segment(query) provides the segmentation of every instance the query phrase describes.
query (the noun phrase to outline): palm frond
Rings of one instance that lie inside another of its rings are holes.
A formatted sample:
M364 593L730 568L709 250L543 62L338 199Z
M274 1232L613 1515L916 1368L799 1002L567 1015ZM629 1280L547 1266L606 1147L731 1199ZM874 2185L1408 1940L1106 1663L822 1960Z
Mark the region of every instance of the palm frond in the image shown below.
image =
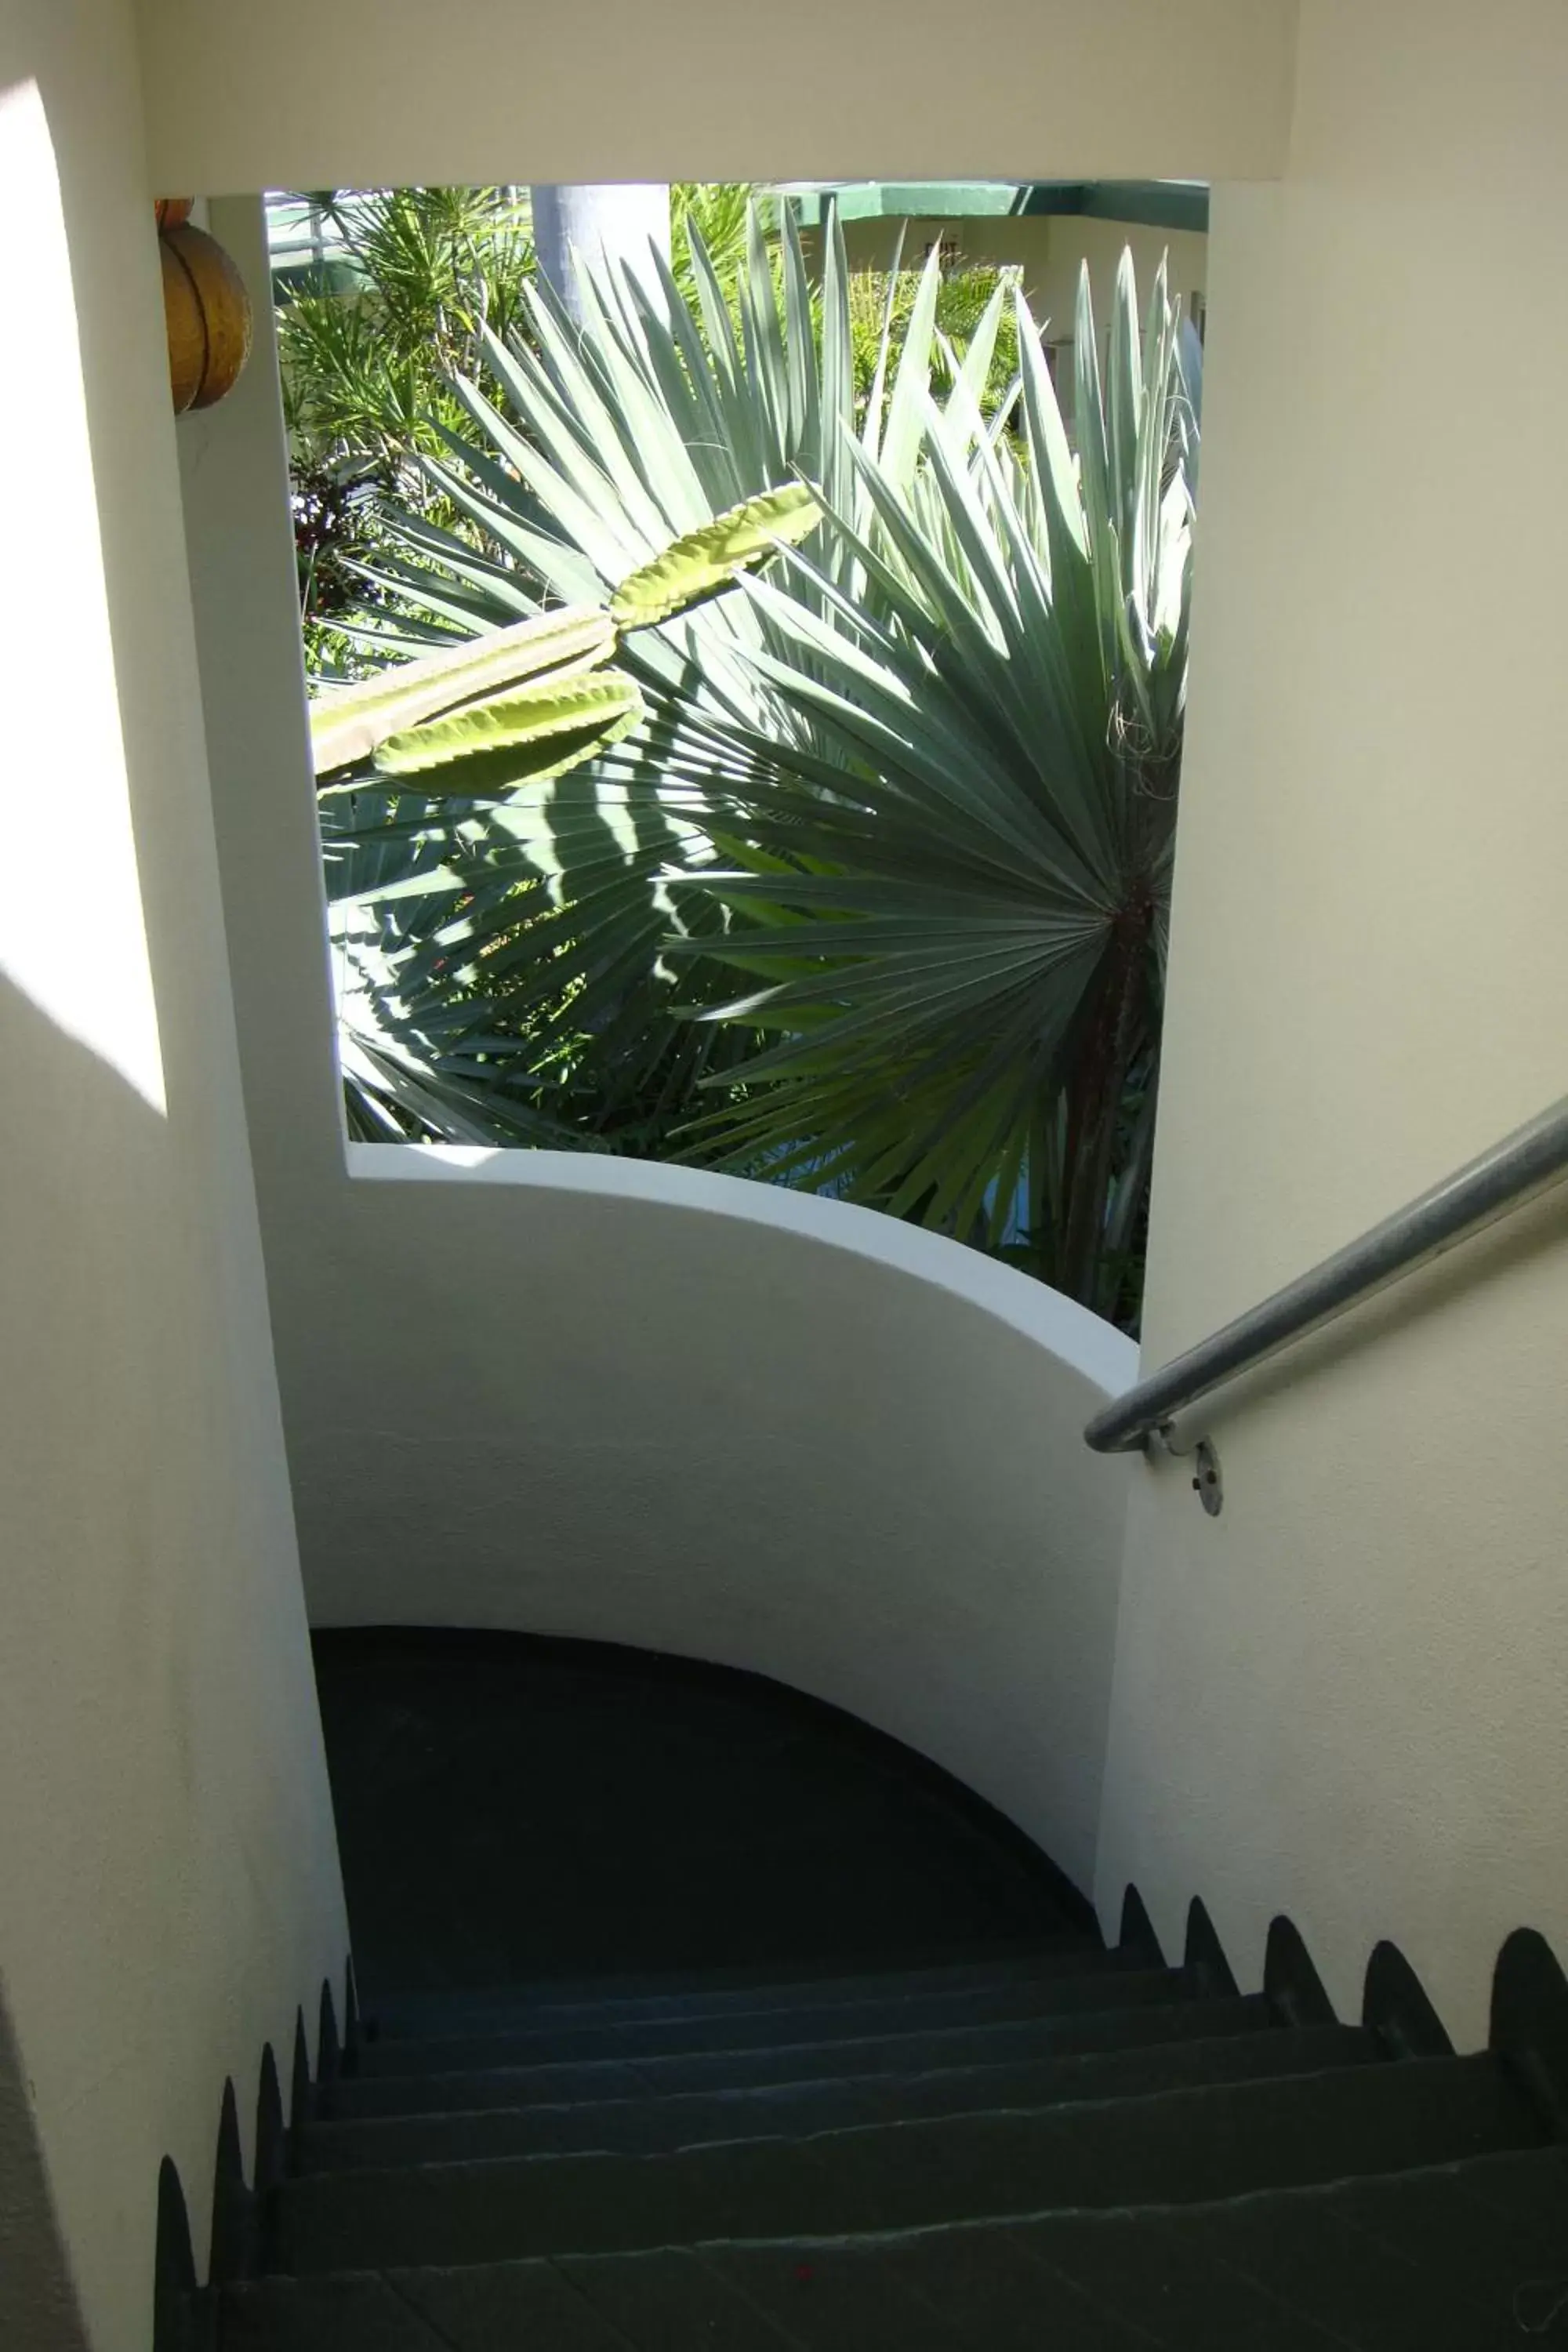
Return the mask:
M521 600L612 601L680 541L765 491L807 499L813 527L763 577L636 632L617 655L642 696L644 722L585 767L542 788L446 803L389 793L355 815L352 856L387 858L406 895L377 903L380 945L407 1017L569 1104L593 1100L587 1131L636 1131L712 1165L839 1192L1031 1262L1079 1297L1124 1307L1146 1187L1184 687L1199 402L1196 369L1160 272L1142 316L1130 257L1118 274L1104 379L1086 271L1076 321L1073 429L1063 419L1038 326L1016 283L978 286L963 326L944 312L941 263L886 281L870 378L856 359L856 300L834 219L813 287L788 214L772 247L755 211L722 273L689 222L689 287L605 267L584 275L580 332L539 285L524 292L525 335L480 334L481 366L453 384L462 417L426 471L484 546L403 520L402 601L467 635L505 627ZM652 1088L658 1116L632 1115L637 1088Z

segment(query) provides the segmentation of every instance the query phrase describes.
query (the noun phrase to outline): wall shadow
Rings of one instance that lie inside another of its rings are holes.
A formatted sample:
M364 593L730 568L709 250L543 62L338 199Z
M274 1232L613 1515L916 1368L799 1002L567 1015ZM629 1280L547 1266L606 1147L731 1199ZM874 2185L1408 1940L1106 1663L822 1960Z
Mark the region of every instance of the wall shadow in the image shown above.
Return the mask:
M5 2005L0 2000L0 2215L4 2221L5 2249L0 2266L0 2342L33 2352L88 2352L88 2339L76 2302L22 2063Z

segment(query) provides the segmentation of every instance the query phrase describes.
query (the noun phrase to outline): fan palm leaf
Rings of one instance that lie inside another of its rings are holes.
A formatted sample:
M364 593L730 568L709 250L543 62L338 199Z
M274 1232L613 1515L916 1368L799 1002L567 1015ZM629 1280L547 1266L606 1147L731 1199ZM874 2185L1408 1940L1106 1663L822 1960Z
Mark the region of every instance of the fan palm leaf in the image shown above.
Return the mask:
M1037 325L1016 286L995 289L964 352L943 348L934 258L900 324L889 318L868 394L858 400L843 244L830 223L821 287L814 293L788 223L776 269L753 216L732 311L694 236L695 302L610 267L585 278L581 335L534 287L529 342L485 344L496 400L472 382L456 387L468 424L426 470L490 545L482 562L408 530L411 567L440 562L447 591L423 598L437 625L469 633L505 626L519 597L608 604L676 542L762 490L809 485L811 528L773 572L639 632L616 657L643 697L643 725L566 778L490 808L426 813L404 839L455 877L458 901L393 957L412 1017L432 1024L460 1010L562 1073L588 1067L602 1045L634 1087L660 1072L684 1152L733 1169L832 1190L1002 1250L1026 1240L1037 1268L1082 1298L1113 1305L1142 1214L1155 1074L1184 682L1198 414L1195 356L1158 276L1142 318L1129 257L1118 274L1103 377L1086 272L1076 321L1074 440L1063 422ZM1004 322L1019 373L999 404L984 400Z

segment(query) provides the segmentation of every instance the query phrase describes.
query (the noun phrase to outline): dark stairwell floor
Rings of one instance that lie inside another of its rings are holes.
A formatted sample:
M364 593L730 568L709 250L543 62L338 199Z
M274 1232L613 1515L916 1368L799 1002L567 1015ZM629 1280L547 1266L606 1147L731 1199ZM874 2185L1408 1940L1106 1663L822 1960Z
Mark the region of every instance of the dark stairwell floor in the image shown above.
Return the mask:
M386 1632L318 1635L317 1669L362 2000L373 2007L376 1993L732 1967L855 1964L951 1945L972 1947L1089 1925L1088 1907L1017 1832L944 1776L849 1718L763 1679L603 1645L486 1634Z
M765 1683L575 1644L375 1633L323 1637L319 1669L366 2030L350 2071L322 2084L286 2179L267 2198L260 2276L222 2287L205 2310L217 2352L1472 2352L1568 2341L1568 2168L1527 2070L1494 2053L1456 2059L1436 2037L1334 2021L1309 1969L1243 1997L1209 1939L1169 1968L1139 1928L1108 1952L1081 1901L1015 1832L902 1750Z

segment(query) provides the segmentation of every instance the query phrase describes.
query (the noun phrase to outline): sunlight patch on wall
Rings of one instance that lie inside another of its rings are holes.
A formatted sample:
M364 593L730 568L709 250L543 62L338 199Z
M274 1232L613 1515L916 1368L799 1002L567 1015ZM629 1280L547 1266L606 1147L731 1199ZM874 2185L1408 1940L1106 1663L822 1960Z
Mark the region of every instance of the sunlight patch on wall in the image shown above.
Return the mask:
M0 572L0 635L10 678L7 751L0 768L0 815L10 877L0 905L0 971L61 1030L110 1065L155 1109L165 1110L163 1071L136 860L70 264L52 144L38 87L29 80L0 90L0 216L27 227L10 241L5 299L13 329L0 378L0 444L7 452L7 535L13 559Z

